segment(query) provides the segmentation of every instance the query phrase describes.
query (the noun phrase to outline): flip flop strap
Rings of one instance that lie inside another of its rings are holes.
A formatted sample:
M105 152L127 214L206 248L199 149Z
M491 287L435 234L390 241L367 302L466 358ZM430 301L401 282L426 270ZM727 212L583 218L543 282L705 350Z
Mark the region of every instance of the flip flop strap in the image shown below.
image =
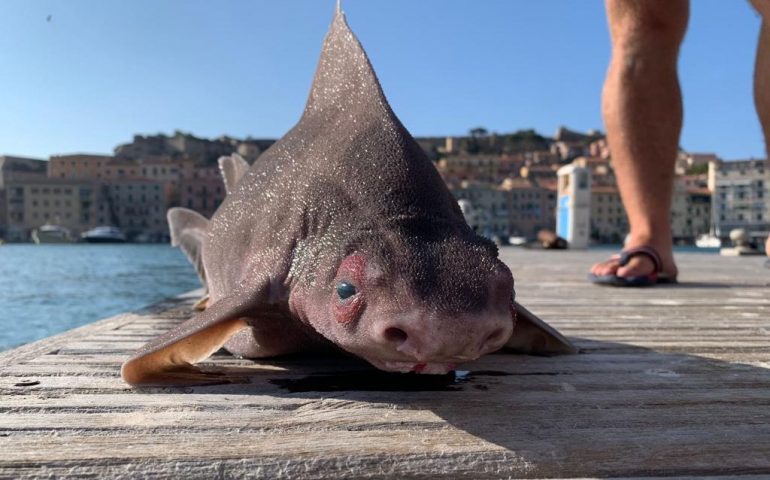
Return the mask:
M662 272L662 261L656 250L648 246L642 246L620 252L619 257L619 266L626 266L634 256L643 255L648 257L653 262L656 274Z

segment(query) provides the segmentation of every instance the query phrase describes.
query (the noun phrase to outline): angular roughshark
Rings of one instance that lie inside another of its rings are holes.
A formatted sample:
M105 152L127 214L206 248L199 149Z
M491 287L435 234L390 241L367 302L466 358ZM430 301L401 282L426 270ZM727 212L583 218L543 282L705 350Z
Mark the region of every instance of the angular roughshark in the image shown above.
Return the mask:
M222 347L238 357L259 358L335 347L360 357L382 370L442 374L483 355L505 348L524 353L575 353L575 348L559 333L514 301L513 277L492 242L475 234L465 221L460 208L429 159L393 113L367 57L338 7L325 41L307 104L299 123L250 166L238 155L219 159L228 195L210 221L190 210L173 208L168 215L173 243L178 244L194 264L209 293L205 310L138 350L122 367L123 380L133 385L187 385L220 383L233 379L227 372L206 371L194 365Z

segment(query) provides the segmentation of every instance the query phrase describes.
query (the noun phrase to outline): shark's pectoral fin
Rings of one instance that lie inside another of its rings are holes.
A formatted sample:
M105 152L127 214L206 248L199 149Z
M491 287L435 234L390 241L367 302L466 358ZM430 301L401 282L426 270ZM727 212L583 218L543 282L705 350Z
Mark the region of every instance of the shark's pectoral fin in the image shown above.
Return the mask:
M514 302L517 315L517 320L510 340L505 344L504 349L511 350L522 353L539 355L568 354L578 353L578 349L556 330L518 303Z
M225 186L226 193L231 194L237 184L250 168L249 164L239 154L233 154L230 156L219 157L218 162Z
M220 371L204 370L193 364L206 358L219 349L232 336L247 325L243 319L237 318L225 321L145 355L136 356L124 363L121 370L121 375L126 382L134 386L173 386L210 385L235 382L235 377Z
M209 298L208 294L206 294L197 301L193 306L193 310L198 311L205 311L208 305Z
M246 315L266 299L266 287L250 294L227 297L211 305L207 309L139 349L121 368L121 377L128 383L135 386L204 385L208 384L231 383L233 378L225 373L201 370L194 364L208 357L219 349L234 335L242 329L248 327Z
M169 226L172 246L179 246L189 260L193 265L204 287L207 287L205 270L203 265L202 256L202 248L209 222L206 218L194 211L178 207L169 209L167 213L167 219Z

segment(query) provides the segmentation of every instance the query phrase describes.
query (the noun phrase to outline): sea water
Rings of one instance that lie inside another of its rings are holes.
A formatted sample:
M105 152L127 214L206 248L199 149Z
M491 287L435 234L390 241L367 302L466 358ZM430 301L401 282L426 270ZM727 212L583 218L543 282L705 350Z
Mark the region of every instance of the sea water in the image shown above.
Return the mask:
M200 287L195 271L180 251L167 245L114 244L106 245L81 244L59 245L8 244L0 246L0 351L74 328L116 314L136 309L172 296Z

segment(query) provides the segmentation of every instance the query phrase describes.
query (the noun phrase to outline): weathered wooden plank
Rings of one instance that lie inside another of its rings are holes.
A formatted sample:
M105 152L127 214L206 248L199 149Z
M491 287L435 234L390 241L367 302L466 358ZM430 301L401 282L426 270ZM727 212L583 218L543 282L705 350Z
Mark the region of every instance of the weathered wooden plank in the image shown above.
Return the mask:
M294 357L252 362L218 354L207 363L249 372L250 384L176 389L129 390L118 378L119 363L136 347L193 315L189 308L200 291L0 355L0 476L96 477L143 476L162 478L260 477L265 478L455 478L659 476L683 475L695 478L763 478L770 468L770 275L760 259L732 259L688 254L680 257L683 286L643 290L611 289L589 286L583 277L590 263L605 256L600 252L532 252L502 249L502 257L513 266L518 299L574 339L585 353L577 356L544 358L498 354L464 366L471 373L437 391L361 390L351 386L291 393L275 383L344 376L367 367L349 357Z
M172 458L189 460L248 458L267 465L279 461L297 467L296 456L309 456L303 467L319 461L326 465L325 474L344 475L352 459L369 459L360 467L372 469L371 462L417 455L423 459L423 468L434 468L437 460L455 467L487 452L506 455L508 462L495 472L530 477L557 476L566 469L578 475L633 475L658 470L674 473L759 473L770 468L770 460L764 454L769 446L770 427L753 425L725 427L716 434L706 428L635 429L603 429L595 431L581 431L580 442L573 438L540 438L536 429L514 439L508 437L508 432L488 423L480 427L491 429L485 433L486 440L474 435L475 429L463 424L464 429L449 427L439 430L400 429L376 431L345 431L342 438L339 431L282 433L268 432L245 435L216 435L200 434L188 436L154 434L140 437L120 435L84 436L74 443L58 436L15 436L13 444L8 437L0 438L0 448L11 453L4 460L5 465L28 465L33 462L65 462L82 461L97 462L142 459L156 460ZM681 459L699 459L684 466ZM746 466L747 458L752 458L752 466ZM402 473L398 467L393 474ZM758 436L766 441L756 441Z

